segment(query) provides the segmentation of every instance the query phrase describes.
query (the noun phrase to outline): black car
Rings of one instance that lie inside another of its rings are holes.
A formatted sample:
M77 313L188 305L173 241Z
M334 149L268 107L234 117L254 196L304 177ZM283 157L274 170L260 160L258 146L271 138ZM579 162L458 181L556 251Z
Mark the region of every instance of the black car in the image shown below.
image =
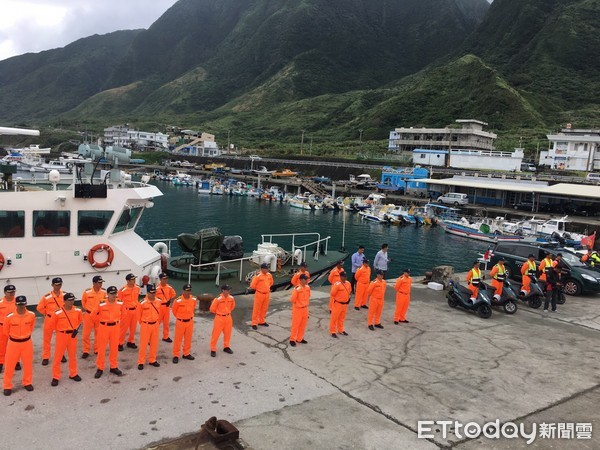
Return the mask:
M533 202L522 201L517 203L512 204L512 207L515 209L527 211L533 211L534 206Z

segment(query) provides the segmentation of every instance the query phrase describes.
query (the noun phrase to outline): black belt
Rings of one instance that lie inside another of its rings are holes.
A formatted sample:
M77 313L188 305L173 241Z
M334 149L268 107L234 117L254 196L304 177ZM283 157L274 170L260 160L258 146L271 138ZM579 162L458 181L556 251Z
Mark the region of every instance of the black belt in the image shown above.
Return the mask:
M294 306L297 308L307 308L308 306L309 305L305 306Z
M52 318L52 315L51 314L47 314L48 319L49 318Z
M135 310L138 308L134 307L132 308L128 308L126 309L132 311L130 310Z
M188 322L192 320L191 318L189 319L178 319L180 318L176 319L182 322Z
M9 338L11 341L20 343L21 342L25 342L31 339L31 336L30 336L26 338L17 338L9 337Z
M266 294L270 292L271 291L262 292L257 290L256 292L263 294Z
M146 322L144 321L141 323L152 325L157 323L157 321L150 322Z
M231 314L218 314L216 315L223 316L228 316Z
M101 325L110 326L114 326L118 324L120 322L100 322Z
M65 333L65 334L68 333L73 333L73 330L58 330L58 332Z
M346 302L340 302L336 300L333 300L336 302L341 304L346 305L350 303L350 300Z
M84 310L85 312L89 314L93 313L92 312L92 311L85 309Z

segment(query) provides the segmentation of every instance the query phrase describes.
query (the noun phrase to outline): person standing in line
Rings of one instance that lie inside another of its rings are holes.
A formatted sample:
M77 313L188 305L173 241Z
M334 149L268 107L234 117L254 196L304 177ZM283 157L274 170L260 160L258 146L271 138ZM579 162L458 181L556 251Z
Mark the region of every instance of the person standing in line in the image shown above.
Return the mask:
M61 288L63 283L61 277L56 277L52 279L52 286L53 290L43 296L40 300L36 308L38 312L44 316L43 335L42 360L42 365L48 365L51 354L51 343L54 332L54 330L51 325L53 315L58 310L63 308L64 304L63 292ZM66 362L66 358L63 357L62 362Z
M299 269L293 276L290 283L293 287L300 285L299 277L303 274L307 276L310 283L310 274L308 270L307 271L307 266L306 262L302 262L300 265Z
M309 315L308 308L310 301L311 290L308 284L308 277L305 275L299 275L300 285L294 288L290 300L292 304L292 322L290 340L290 346L295 347L297 343L307 344L307 342L304 338L304 335Z
M68 292L63 295L64 301L64 307L54 313L52 326L56 331L56 339L55 350L52 367L52 375L51 386L58 386L61 376L61 360L66 350L69 356L69 378L77 382L81 381L78 371L76 355L77 351L77 338L78 330L83 320L81 308L74 308L75 294Z
M273 278L269 270L269 265L266 263L262 263L260 267L260 272L253 277L249 288L255 290L252 318L252 328L257 331L257 325L268 327L269 326L266 322L266 313L267 313L270 300L270 292L274 282Z
M330 295L329 310L331 314L333 307L334 299L331 293L334 285L340 280L340 273L344 271L343 267L345 261L341 260L336 263L336 265L330 272L328 276L328 281L331 285L330 290Z
M368 327L371 331L377 328L383 329L384 327L381 323L381 315L383 310L385 293L387 284L384 278L384 272L381 270L377 270L376 277L369 285L367 292L369 299Z
M126 285L121 288L116 297L123 302L123 314L121 318L119 343L118 350L121 351L123 350L126 338L127 338L127 348L137 349L138 348L135 342L135 336L137 325L137 308L139 304L139 298L140 288L136 283L136 276L132 273L126 275ZM127 336L127 332L129 332L129 336Z
M4 297L0 301L0 373L2 372L5 361L6 350L8 341L8 336L4 331L4 322L8 314L16 312L15 295L16 297L16 286L9 284L4 287Z
M410 297L412 281L410 274L410 268L403 269L403 274L396 281L394 288L396 292L396 307L394 315L394 324L398 325L400 323L410 323L406 318L406 314L410 304Z
M172 307L173 314L176 320L175 327L175 332L173 348L173 363L178 364L181 350L182 340L183 342L183 359L192 360L196 359L191 354L192 339L194 326L194 317L197 301L196 297L192 295L192 288L191 284L185 284L182 289L182 295L175 300Z
M168 275L165 273L160 273L159 278L160 282L156 289L156 296L160 304L159 312L160 314L159 321L163 326L163 330L162 339L164 342L171 343L174 341L169 337L170 331L170 314L172 301L176 298L176 291L168 283Z
M105 368L106 347L109 346L109 358L110 372L118 376L122 375L122 371L118 367L118 346L120 334L120 321L123 314L123 302L117 300L118 289L114 286L110 286L107 290L107 299L99 304L92 314L98 326L98 353L96 361L97 370L94 376L96 379L101 377Z
M235 307L235 300L230 294L231 287L226 284L221 287L221 295L213 300L210 307L210 311L215 315L211 337L210 345L211 353L211 357L216 357L217 342L222 332L223 335L223 351L229 354L233 354L230 344L233 324L231 314Z
M13 377L16 365L18 361L23 361L23 366L22 385L25 390L30 391L35 390L32 384L33 368L33 343L31 337L35 324L35 313L27 310L27 300L25 296L20 295L15 298L16 311L7 316L4 323L4 333L8 335L9 340L7 345L6 360L6 364L3 381L4 396L10 396L13 388Z
M363 258L362 265L357 271L355 275L356 281L356 293L355 298L354 309L358 311L362 308L364 309L368 309L367 302L368 297L367 292L369 286L371 274L371 269L369 265L369 261L365 258Z
M100 303L105 301L107 297L106 291L102 286L104 281L101 276L97 275L92 278L93 285L92 288L86 290L82 295L81 303L84 311L83 320L82 349L83 351L82 358L85 359L89 356L92 347L90 337L93 330L94 333L94 342L93 347L94 353L98 353L98 344L97 340L98 324L94 319L92 314L98 307Z
M140 324L140 342L138 354L138 370L143 370L147 352L148 345L150 349L148 357L149 364L155 367L160 367L160 363L157 360L157 356L159 333L159 319L160 315L159 311L160 305L158 300L156 300L156 286L153 284L148 284L146 289L147 293L145 297L140 303L138 307L138 321Z
M352 274L351 284L352 288L352 293L356 293L356 280L355 276L357 271L362 265L362 263L365 258L364 254L365 250L365 246L359 245L357 252L354 253L351 258L351 262L352 266L351 270Z
M388 263L392 261L388 254L388 245L389 244L385 243L381 245L381 250L377 252L374 261L374 269L379 270L383 272L384 279L388 269Z
M333 338L337 338L337 333L348 337L344 324L352 290L351 283L347 281L347 277L346 273L342 271L339 275L340 279L332 286L330 294L334 300L334 302L330 319L330 333Z

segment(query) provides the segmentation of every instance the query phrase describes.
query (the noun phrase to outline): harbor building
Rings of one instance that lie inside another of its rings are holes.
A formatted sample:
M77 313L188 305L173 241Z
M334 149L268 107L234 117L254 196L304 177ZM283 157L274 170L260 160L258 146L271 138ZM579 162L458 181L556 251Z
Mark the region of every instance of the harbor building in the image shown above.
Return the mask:
M490 169L508 171L519 171L524 157L523 149L517 149L513 152L505 152L481 150L449 149L426 149L418 148L413 150L413 164L418 165L444 167L449 167L463 169Z
M152 132L140 131L129 128L128 124L120 126L112 126L104 129L104 137L103 142L106 146L110 146L130 148L135 148L142 151L165 150L168 148L168 135L160 132Z
M202 133L191 130L182 130L180 136L172 136L169 141L172 153L177 154L191 156L211 157L220 156L221 152L215 140L215 135L203 132Z
M550 150L540 152L539 164L543 166L547 166L555 170L591 171L600 170L600 130L586 129L572 129L569 125L556 134L548 134L547 137L550 143Z
M459 119L455 121L461 127L429 128L418 127L400 128L396 128L390 132L388 150L389 152L400 153L411 152L416 149L452 150L452 149L471 150L492 151L495 149L494 142L498 135L482 129L489 124L482 121L471 119Z

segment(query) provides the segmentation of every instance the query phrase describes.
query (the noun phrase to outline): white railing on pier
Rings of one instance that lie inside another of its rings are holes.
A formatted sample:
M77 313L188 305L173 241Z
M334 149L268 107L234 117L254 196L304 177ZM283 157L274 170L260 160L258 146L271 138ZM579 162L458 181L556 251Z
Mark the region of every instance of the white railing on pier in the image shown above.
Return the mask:
M198 264L190 264L188 267L188 283L192 284L191 283L193 269L197 269L201 270L202 267L217 266L217 272L215 280L215 285L220 287L221 266L228 263L233 263L238 262L240 263L238 272L239 280L241 283L244 276L243 271L243 261L250 260L254 258L252 256L236 259L229 260L223 261L216 261L208 263Z

